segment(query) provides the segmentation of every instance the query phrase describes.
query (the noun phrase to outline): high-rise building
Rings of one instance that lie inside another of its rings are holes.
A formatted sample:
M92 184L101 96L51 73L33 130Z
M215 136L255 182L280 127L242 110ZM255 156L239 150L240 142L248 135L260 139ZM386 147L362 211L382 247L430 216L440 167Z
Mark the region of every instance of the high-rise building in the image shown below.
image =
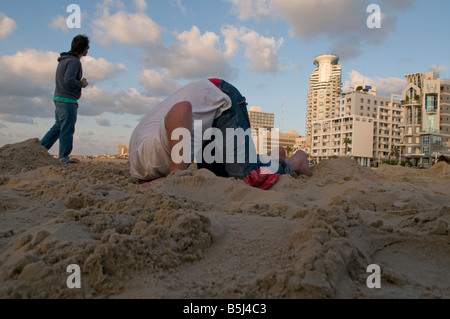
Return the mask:
M261 112L261 107L257 106L254 106L249 109L248 113L250 122L250 125L252 129L252 136L256 149L257 153L265 153L269 151L273 145L272 146L271 139L271 135L266 133L274 128L274 113Z
M341 81L342 71L342 67L338 64L339 58L334 55L322 55L315 58L314 63L316 67L310 78L309 85L307 112L306 134L307 140L307 144L311 145L312 125L315 121L319 121L333 118L338 115L338 105L335 100L341 95L341 89L342 85Z
M301 146L304 146L299 139L301 138L297 131L292 130L284 133L274 128L274 113L269 113L261 112L261 107L253 106L248 111L252 133L252 137L258 154L264 154L278 147L284 147L289 156Z
M129 152L129 145L127 143L123 143L118 145L118 151L117 155L120 156L128 156Z
M419 165L430 166L432 162L437 156L449 153L450 145L450 81L442 81L437 73L432 71L425 74L419 73L405 75L408 83L402 94L403 99L402 102L405 114L402 126L403 132L403 140L399 145L401 148L403 158L410 161L415 165Z
M274 127L274 113L269 113L261 112L261 107L255 106L254 106L249 109L248 113L251 127L256 129L263 128L267 128L269 129Z

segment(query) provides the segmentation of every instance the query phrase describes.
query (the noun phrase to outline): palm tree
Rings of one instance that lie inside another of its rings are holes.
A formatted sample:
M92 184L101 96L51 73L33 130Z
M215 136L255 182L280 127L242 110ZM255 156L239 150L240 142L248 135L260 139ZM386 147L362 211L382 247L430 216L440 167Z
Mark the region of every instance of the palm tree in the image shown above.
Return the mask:
M350 138L349 137L345 137L343 140L343 142L345 146L345 156L347 156L348 150L348 144L351 144L352 142Z
M391 150L391 151L390 155L394 156L397 160L398 162L399 158L400 150L398 146L393 146Z
M288 157L293 150L290 146L286 146L285 149L287 154L286 154Z

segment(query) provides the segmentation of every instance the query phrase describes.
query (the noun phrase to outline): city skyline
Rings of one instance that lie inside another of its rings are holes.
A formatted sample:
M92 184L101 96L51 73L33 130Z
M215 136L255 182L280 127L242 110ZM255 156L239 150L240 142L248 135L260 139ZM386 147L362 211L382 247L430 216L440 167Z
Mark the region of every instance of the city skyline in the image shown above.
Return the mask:
M145 113L160 100L182 85L194 79L206 77L222 77L236 85L247 99L250 106L262 106L263 112L275 113L275 127L298 131L300 135L305 135L307 105L308 81L315 68L313 61L318 55L333 54L339 56L342 67L342 83L344 92L354 85L362 82L376 86L378 96L388 96L392 93L400 94L406 85L405 74L422 73L438 68L442 79L450 77L448 57L449 45L445 40L450 29L445 14L450 8L448 1L373 1L339 0L331 3L320 1L294 1L282 0L248 1L227 0L204 3L180 0L157 3L150 1L45 1L34 3L19 1L4 3L0 9L0 69L3 75L0 81L0 146L19 142L31 138L41 138L53 122L54 107L51 101L58 53L69 50L71 39L77 34L88 34L92 43L88 57L82 59L85 75L91 83L80 101L79 116L76 129L73 154L90 155L117 152L117 145L128 142L134 127ZM380 28L369 28L367 21L371 13L366 10L372 2L380 6L382 18ZM67 18L72 14L66 10L74 2L81 10L81 28L68 29ZM57 143L50 152L55 154Z

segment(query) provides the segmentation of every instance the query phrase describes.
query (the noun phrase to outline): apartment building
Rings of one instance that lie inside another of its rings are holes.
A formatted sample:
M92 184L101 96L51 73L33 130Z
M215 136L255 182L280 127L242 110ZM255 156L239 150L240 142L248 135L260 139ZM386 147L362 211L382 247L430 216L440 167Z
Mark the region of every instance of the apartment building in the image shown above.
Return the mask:
M431 71L425 74L419 73L410 74L405 76L407 80L408 84L402 93L402 104L404 108L405 116L401 127L402 129L403 139L398 145L401 149L403 159L411 161L415 165L431 166L433 162L438 156L450 154L450 80L440 80L439 74Z
M307 117L306 130L307 144L311 143L312 131L313 122L330 119L336 116L336 110L338 107L336 100L341 94L342 82L341 84L342 68L338 63L340 59L334 55L322 55L315 58L314 63L316 67L310 78L307 106Z
M267 113L261 111L261 107L257 106L249 107L248 116L249 114L250 125L252 129L252 138L256 148L257 153L267 153L271 148L272 144L270 138L270 134L268 137L266 132L271 130L274 126L274 113Z
M402 122L402 108L400 100L395 99L395 94L390 98L382 97L367 93L361 93L359 90L348 94L344 94L337 100L336 117L329 119L314 122L312 129L311 155L314 161L319 162L323 159L330 158L334 156L350 156L356 159L360 165L369 167L372 163L395 157L395 147L402 139L400 126Z
M123 143L118 145L118 150L117 155L120 156L128 156L129 152L129 144L125 143Z
M258 153L266 153L277 147L283 147L290 153L297 151L300 141L297 139L301 138L297 131L292 130L284 133L274 128L274 113L266 113L261 111L261 107L257 106L253 106L248 111L252 133L252 137Z

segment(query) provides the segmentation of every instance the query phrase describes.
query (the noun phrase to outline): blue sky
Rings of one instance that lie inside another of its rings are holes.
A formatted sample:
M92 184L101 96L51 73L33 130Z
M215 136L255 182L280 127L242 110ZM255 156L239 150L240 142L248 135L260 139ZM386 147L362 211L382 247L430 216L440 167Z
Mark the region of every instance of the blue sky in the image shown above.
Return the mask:
M54 123L54 106L52 102L55 72L59 53L69 50L72 38L78 34L86 34L92 40L89 55L82 59L84 74L90 82L79 103L73 154L93 155L107 153L116 154L118 144L128 142L134 128L147 111L166 96L191 80L212 77L220 77L235 85L247 99L249 106L261 106L263 112L275 112L275 126L284 131L297 130L302 136L305 132L308 80L314 69L313 60L317 55L333 53L339 56L343 71L344 90L362 80L377 87L379 95L389 96L393 93L399 94L405 85L404 75L419 72L425 73L438 67L441 78L450 78L450 24L448 20L450 1L444 0L199 0L135 0L131 1L107 0L53 0L33 1L2 1L0 8L0 146L23 141L30 138L41 138ZM381 28L368 28L366 21L370 14L366 8L371 4L377 4L381 10ZM68 28L66 19L72 14L66 10L70 4L77 4L81 10L81 28ZM50 152L56 155L58 148L57 143Z

